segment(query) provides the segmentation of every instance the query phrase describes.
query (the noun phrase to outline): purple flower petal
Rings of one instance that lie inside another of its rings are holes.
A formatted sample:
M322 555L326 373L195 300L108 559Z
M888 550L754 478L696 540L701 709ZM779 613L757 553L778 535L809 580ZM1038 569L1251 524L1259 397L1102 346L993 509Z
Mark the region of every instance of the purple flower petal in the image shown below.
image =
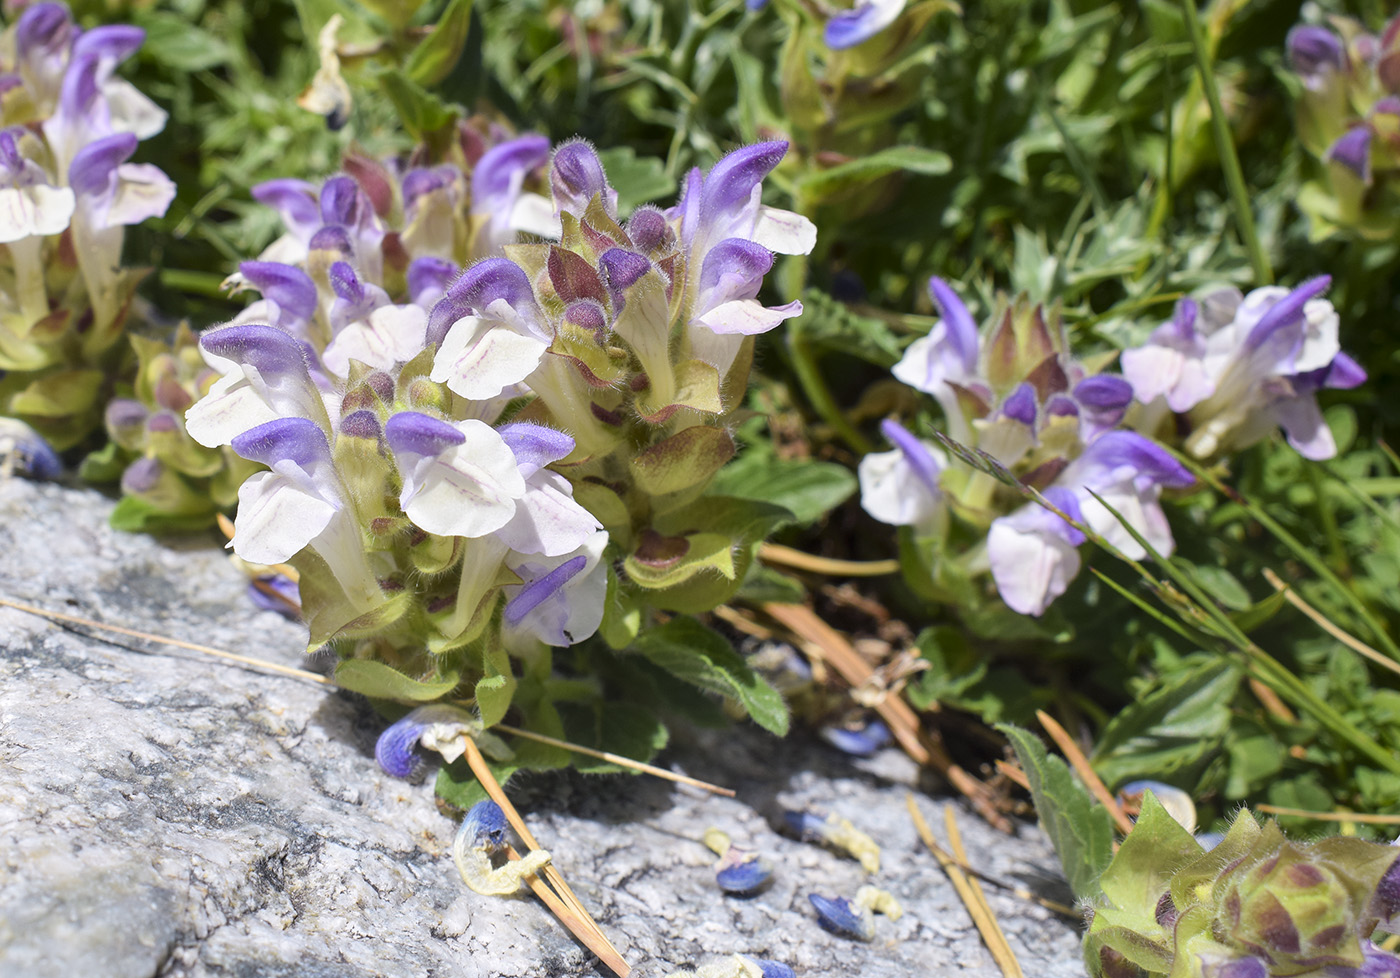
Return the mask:
M905 0L857 0L856 7L835 14L827 23L824 33L824 41L832 50L840 50L856 46L873 37L892 23L901 14Z
M147 408L139 401L128 398L116 398L108 403L104 416L106 427L112 431L117 431L133 429L144 425L148 414Z
M977 365L979 341L977 326L965 305L950 286L941 278L934 276L929 279L930 295L939 308L946 328L946 335L955 353L961 361L966 374L974 373Z
M249 583L247 591L248 598L257 608L275 612L290 620L298 620L300 616L300 597L298 584L284 574L274 573L259 576Z
M321 190L320 199L321 216L325 224L353 227L368 219L373 212L372 204L356 182L350 176L338 175L327 180Z
M714 306L724 301L756 297L762 284L763 278L773 266L773 253L762 246L742 238L729 238L718 243L706 254L699 282L700 292L709 295L707 305Z
M735 150L719 160L704 178L700 204L700 219L703 224L715 223L722 215L749 204L756 186L780 163L788 148L787 141L772 141L755 144Z
M1338 353L1326 370L1322 386L1335 389L1351 389L1359 386L1365 382L1368 378L1366 371L1352 358L1347 353Z
M1343 71L1346 66L1346 55L1341 39L1327 28L1311 25L1297 25L1290 30L1286 40L1286 45L1290 65L1297 74L1309 79L1314 79L1330 71Z
M873 918L870 912L858 906L852 901L846 898L831 898L816 894L809 894L809 900L817 913L819 922L823 928L836 934L867 942L873 941L875 935Z
M409 171L402 180L402 194L405 207L411 207L420 197L447 186L450 182L450 176L441 166L432 168L416 168Z
M383 730L376 742L375 757L380 767L391 776L408 780L421 764L419 740L427 725L419 721L415 714L411 712Z
M763 10L767 7L769 0L746 0L746 6L749 11L755 12ZM765 972L765 978L769 977Z
M1081 380L1073 389L1073 396L1080 404L1100 410L1125 409L1133 401L1133 389L1130 383L1121 376L1102 374Z
M566 457L575 447L574 439L565 433L545 426L522 422L518 422L500 427L498 433L515 456L523 476L527 479L537 471Z
M73 22L66 4L51 2L45 2L32 5L25 9L17 22L15 38L17 51L24 57L33 49L48 47L56 43L66 43L67 39L64 35Z
M902 454L908 464L923 485L934 495L940 495L939 481L941 467L924 444L911 433L890 418L881 422L881 431L885 436Z
M528 274L509 259L497 257L486 259L468 268L457 281L453 283L429 314L427 340L429 344L440 344L450 327L465 316L480 313L495 300L502 299L518 311L535 306L533 291Z
M663 212L654 206L643 206L633 212L626 225L627 234L637 249L643 253L652 254L674 245L675 239L674 234Z
M124 493L134 495L148 492L156 486L164 472L164 467L158 459L149 456L140 458L127 467L121 478L121 486Z
M114 174L118 166L130 158L138 144L138 137L132 133L120 133L88 143L76 152L69 170L69 182L75 193L96 196L104 193L112 187Z
M1031 384L1024 382L1015 388L1002 404L1002 413L1006 416L1028 426L1034 426L1037 415L1037 401L1034 388Z
M759 966L763 978L795 978L795 972L791 967L785 964L767 959L753 959L754 963ZM751 5L756 2L761 6L766 4L768 0L749 0L750 9L757 9Z
M200 340L201 347L212 355L255 367L261 374L270 375L307 370L306 353L301 343L289 333L266 325L250 324L219 328L203 334Z
M1371 181L1370 153L1371 133L1368 127L1362 125L1352 129L1337 139L1327 151L1326 159L1340 163L1355 174L1364 183L1369 185Z
M324 432L316 423L304 418L281 418L258 426L234 437L230 444L234 451L243 458L273 467L275 462L290 461L304 470L316 463L330 461L330 449Z
M105 25L86 31L79 35L73 46L73 61L90 56L116 63L123 61L140 49L145 39L145 30L129 25Z
M318 297L315 284L308 274L299 267L276 262L246 261L239 264L239 271L263 296L291 315L298 324L304 324L314 316L318 303Z
M1173 487L1187 487L1195 482L1192 474L1165 449L1151 440L1135 432L1123 430L1117 430L1106 433L1090 444L1076 464L1088 466L1100 466L1110 469L1126 465L1133 467L1140 475L1159 485Z
M333 251L344 257L351 257L354 253L354 247L348 231L344 227L337 225L327 225L316 231L309 240L308 247L310 251Z
M546 162L549 158L550 142L545 136L529 134L494 146L483 155L472 169L471 188L473 211L499 207L518 191L526 173Z
M385 423L385 436L394 452L429 457L439 455L453 446L461 444L466 441L466 436L450 423L418 412L403 411L395 414Z
M847 754L859 757L869 757L890 742L892 736L888 727L880 720L872 720L862 728L854 729L842 726L830 726L822 729L821 735L828 743Z
M434 304L445 292L451 281L459 272L458 266L448 260L431 256L425 256L413 260L408 266L406 277L410 300L415 304L427 308Z
M715 874L716 882L720 889L728 893L739 895L753 894L765 886L772 879L772 867L758 853L731 846L717 864Z
M484 800L473 806L468 812L459 831L459 836L464 834L473 841L473 848L499 849L505 845L507 834L507 821L501 808L494 801Z
M1252 328L1245 342L1246 349L1253 350L1261 346L1269 337L1280 329L1301 322L1306 302L1318 296L1330 286L1330 276L1323 275L1306 281L1272 306Z
M505 621L511 625L517 625L532 611L555 594L566 584L584 569L588 560L587 556L581 554L564 562L540 578L526 583L521 589L506 605L504 612Z
M278 211L287 227L292 230L303 228L308 232L321 224L320 211L316 199L316 190L312 184L298 179L284 178L264 182L253 187L251 193L254 199Z

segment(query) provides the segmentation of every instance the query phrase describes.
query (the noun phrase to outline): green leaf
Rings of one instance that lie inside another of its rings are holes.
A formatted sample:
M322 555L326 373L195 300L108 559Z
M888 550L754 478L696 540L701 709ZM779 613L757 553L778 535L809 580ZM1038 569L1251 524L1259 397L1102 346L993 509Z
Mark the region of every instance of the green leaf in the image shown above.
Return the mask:
M464 811L481 801L486 800L489 796L465 760L459 759L440 768L435 785L435 794L449 805ZM507 762L497 762L486 759L487 766L503 788L518 770L523 768L517 753L517 759Z
M453 670L436 679L424 681L415 680L383 663L364 659L346 659L337 664L334 679L340 687L374 698L416 702L427 702L439 699L454 690L460 682L460 674Z
M1096 900L1100 895L1099 878L1112 859L1113 826L1110 816L1075 778L1063 760L1048 754L1040 740L1028 731L1006 723L996 727L1010 740L1028 780L1038 816L1059 857L1067 879L1077 899Z
M811 460L781 460L757 447L741 454L738 459L723 468L711 483L710 493L762 501L783 507L791 512L797 523L806 524L814 522L852 496L858 488L857 477L844 466L834 463Z
M405 129L417 140L431 143L441 134L455 123L458 113L437 97L410 79L401 69L384 69L379 75L379 83L385 94L393 104Z
M1218 755L1223 738L1231 726L1231 705L1242 677L1239 668L1227 658L1214 658L1169 679L1146 696L1140 696L1109 722L1100 736L1091 760L1096 772L1111 787L1139 777L1168 780L1173 773Z
M639 157L630 146L621 146L602 151L598 154L610 183L618 192L618 208L620 216L625 216L639 205L675 193L676 182L667 175L662 160L651 156Z
M754 604L773 602L780 603L801 603L806 600L807 594L806 588L797 579L782 573L761 563L755 562L750 567L737 593L743 599Z
M127 464L127 460L120 448L115 442L108 442L99 450L89 453L80 464L78 475L85 482L100 484L116 482L121 476Z
M422 86L433 87L445 79L457 64L467 40L470 26L473 0L451 0L431 33L415 48L404 66L404 74L412 81Z
M477 682L475 689L477 704L483 725L489 728L502 721L510 706L517 685L508 655L500 646L488 642L483 657L484 677Z
M1253 603L1247 591L1234 575L1223 568L1207 565L1198 565L1190 568L1197 583L1220 604L1233 611L1240 612L1250 608Z
M125 496L118 503L109 517L109 523L113 528L126 532L176 532L203 529L213 522L214 508L211 504L207 509L191 513L169 512L154 505L146 500L133 496Z
M798 182L798 192L809 199L827 200L858 189L891 173L904 172L922 175L943 175L952 169L952 160L946 153L917 146L900 146L890 148L811 174Z
M750 668L724 637L687 616L678 616L663 625L644 631L632 645L631 651L692 685L736 700L756 723L779 736L785 735L789 726L789 715L781 694Z
M165 13L146 13L135 16L135 23L147 33L142 49L142 58L181 73L199 72L225 64L232 58L232 50L226 42L192 23L187 18Z

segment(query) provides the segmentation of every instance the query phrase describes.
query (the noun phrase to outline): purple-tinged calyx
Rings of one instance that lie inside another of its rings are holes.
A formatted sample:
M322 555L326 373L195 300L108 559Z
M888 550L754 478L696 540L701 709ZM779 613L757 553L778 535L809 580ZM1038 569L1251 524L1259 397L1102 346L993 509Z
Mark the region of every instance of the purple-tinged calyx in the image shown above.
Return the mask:
M464 433L446 421L418 412L403 411L390 417L384 428L385 436L394 452L428 457L436 456L466 440Z

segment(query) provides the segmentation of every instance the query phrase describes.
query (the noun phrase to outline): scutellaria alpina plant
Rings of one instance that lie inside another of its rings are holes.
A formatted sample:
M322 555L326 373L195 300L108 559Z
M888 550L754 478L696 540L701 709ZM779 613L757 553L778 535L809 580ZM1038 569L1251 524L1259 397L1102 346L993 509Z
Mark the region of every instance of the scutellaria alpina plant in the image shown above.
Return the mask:
M1391 19L1379 36L1367 32L1362 24L1344 16L1329 17L1330 25L1300 24L1291 30L1287 39L1287 60L1299 84L1296 99L1297 137L1312 161L1313 178L1303 185L1297 203L1310 220L1313 237L1324 237L1339 230L1377 241L1393 238L1400 215L1400 199L1395 182L1400 169L1400 15Z
M40 3L29 6L0 37L0 242L5 245L0 270L0 411L26 421L60 450L81 441L100 422L113 379L127 353L122 337L141 270L121 267L124 227L164 214L175 194L175 186L156 165L128 163L140 141L162 131L166 114L115 71L142 46L144 31L119 24L82 31L62 3Z
M498 146L500 168L481 158L472 174L474 201L495 194L481 222L447 220L456 172L409 171L390 200L406 197L404 231L386 231L371 193L352 177L335 177L319 189L287 182L257 192L282 210L291 229L261 260L242 264L239 275L264 296L231 323L203 334L200 347L219 378L185 416L190 436L268 467L242 483L232 548L246 561L296 567L312 650L333 643L344 660L337 679L383 698L416 701L460 692L490 727L516 702L527 724L560 734L556 694L597 706L597 679L558 686L550 671L551 649L581 644L599 630L618 649L645 635L652 609L707 611L737 589L763 531L782 511L754 502L704 495L709 480L735 452L728 420L746 391L754 337L802 311L799 303L769 308L756 299L775 252L805 253L815 230L802 218L761 204L761 181L783 156L782 142L746 147L689 176L680 201L669 210L641 207L623 224L597 154L584 142L565 143L552 155L548 217L558 243L506 243L519 224L493 218L518 213L524 176L544 156L541 142L528 137ZM730 670L747 670L732 651L695 649L681 662L659 654L652 663L712 690ZM485 234L470 266L458 275L454 247Z
M980 450L1047 498L1073 520L1087 524L1129 556L1144 557L1147 553L1109 509L1116 510L1161 553L1170 553L1174 544L1159 500L1164 489L1189 486L1193 478L1170 454L1142 435L1119 427L1134 397L1129 381L1072 357L1057 312L1022 301L1000 303L982 335L955 291L935 277L929 287L943 315L930 334L913 342L893 369L894 377L938 400L944 430L954 442ZM1055 514L1001 485L991 474L970 468L890 418L881 427L894 449L866 456L859 465L863 508L875 518L907 529L913 548L905 563L906 576L931 597L977 604L980 600L970 581L988 570L1003 602L1020 614L1041 615L1079 571L1083 533Z

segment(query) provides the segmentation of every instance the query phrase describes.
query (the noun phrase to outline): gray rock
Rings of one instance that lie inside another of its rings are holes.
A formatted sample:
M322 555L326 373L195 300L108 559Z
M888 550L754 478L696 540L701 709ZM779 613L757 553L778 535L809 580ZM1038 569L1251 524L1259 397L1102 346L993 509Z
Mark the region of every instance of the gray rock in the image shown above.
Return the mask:
M221 664L189 652L55 624L0 607L0 973L8 978L52 976L326 976L563 976L601 973L591 958L533 897L484 898L464 889L447 854L455 824L437 811L430 782L414 785L383 776L371 757L380 722L361 700L308 683ZM787 962L802 976L999 975L954 891L914 832L903 801L918 772L897 752L854 764L800 734L781 742L753 728L690 735L665 757L676 768L738 788L734 801L633 777L536 776L512 788L539 839L641 978L738 952ZM158 542L108 529L109 501L94 493L12 480L0 485L0 596L288 664L299 664L302 630L246 602L243 581L210 538ZM903 901L903 919L877 918L877 940L865 946L819 930L806 894L851 895L869 878L853 860L778 833L783 807L818 806L848 817L884 845L879 883ZM1027 974L1050 978L1080 974L1077 927L992 886L988 896ZM1008 839L961 809L960 822L974 864L1007 879L1053 878L1054 856L1037 829ZM713 884L713 855L696 841L710 824L768 855L778 867L773 886L751 899L726 898ZM941 801L919 800L941 838Z

